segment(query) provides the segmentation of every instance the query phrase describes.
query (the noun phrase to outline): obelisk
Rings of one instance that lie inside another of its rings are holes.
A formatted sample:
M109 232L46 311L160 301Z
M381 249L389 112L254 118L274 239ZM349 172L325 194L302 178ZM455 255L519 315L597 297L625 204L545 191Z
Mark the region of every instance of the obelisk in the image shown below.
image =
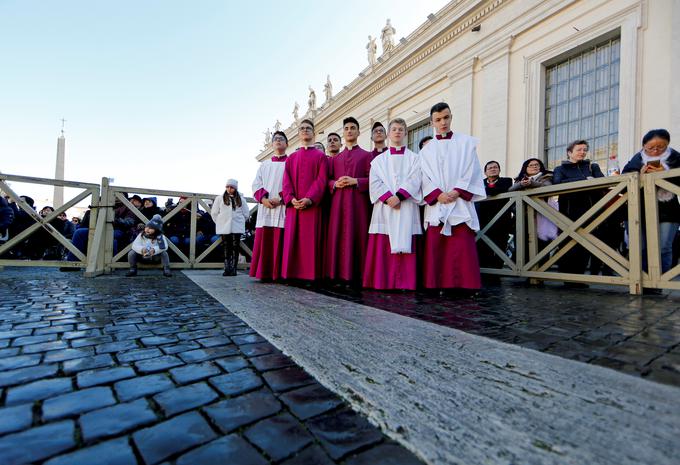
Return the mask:
M57 151L55 175L55 179L60 180L64 180L65 154L65 145L64 126L65 120L62 118L62 127L61 134L58 138L57 145ZM64 186L54 186L53 207L58 208L64 204Z

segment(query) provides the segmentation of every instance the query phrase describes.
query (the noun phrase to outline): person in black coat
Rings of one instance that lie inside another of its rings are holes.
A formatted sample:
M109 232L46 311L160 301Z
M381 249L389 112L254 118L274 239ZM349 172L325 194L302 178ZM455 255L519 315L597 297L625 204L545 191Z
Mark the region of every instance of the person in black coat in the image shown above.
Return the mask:
M599 165L590 161L586 158L589 147L588 142L584 140L577 140L567 146L567 160L563 161L561 165L555 168L553 175L553 184L560 184L604 177ZM559 211L572 220L576 220L592 207L602 196L602 190L598 189L559 195ZM577 244L559 260L559 272L575 274L584 274L588 264L591 254L581 246ZM571 287L587 287L587 285L579 283L566 284Z
M507 192L512 185L512 178L500 177L500 163L496 161L488 161L484 167L485 177L484 181L487 198ZM512 216L509 210L485 233L502 251L506 250L511 227ZM478 215L480 226L483 229L506 203L507 200L487 200L475 203L475 207ZM499 269L503 267L503 259L494 253L484 241L478 240L477 247L480 267Z
M642 174L662 171L680 167L680 153L670 147L670 133L664 129L656 129L648 132L642 139L642 149L636 154L631 159L624 167L623 173L638 172ZM657 199L659 223L659 229L661 256L661 268L662 274L673 267L673 242L680 226L680 205L677 195L664 189L657 188ZM646 271L647 265L646 241L644 239L642 255L643 267ZM680 183L679 179L668 180L676 184ZM642 227L643 240L645 231Z

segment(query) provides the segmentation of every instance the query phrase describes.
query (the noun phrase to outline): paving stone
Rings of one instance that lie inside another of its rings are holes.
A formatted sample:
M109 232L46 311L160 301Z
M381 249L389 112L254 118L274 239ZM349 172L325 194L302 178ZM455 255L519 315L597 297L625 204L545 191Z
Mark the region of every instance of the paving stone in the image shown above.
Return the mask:
M127 401L133 399L158 393L175 387L173 382L164 374L154 374L121 381L115 383L114 387L119 399L123 401Z
M154 396L156 403L161 406L167 417L208 404L219 397L218 394L205 383L197 383L169 390L168 390Z
M176 463L178 465L223 465L227 464L232 465L265 465L270 462L265 460L250 444L236 434L233 434L213 441L181 456Z
M54 334L73 330L73 324L63 324L61 325L56 325L38 329L37 328L34 332L35 335Z
M265 355L258 357L254 357L250 359L251 363L254 365L257 370L262 371L267 371L296 365L295 364L292 359L282 354L279 353L275 354Z
M58 369L57 364L44 364L36 366L0 372L0 387L12 386L47 377L52 376L57 373Z
M24 404L10 407L0 408L0 435L18 431L25 429L31 426L33 418L32 405L30 404Z
M231 339L226 336L217 336L213 337L198 339L197 341L201 346L206 347L224 346L225 345L231 344Z
M112 440L68 454L56 457L44 463L46 465L90 465L94 464L101 465L137 465L137 460L126 438L120 438Z
M78 373L77 378L77 383L80 388L84 388L99 385L106 384L120 380L134 377L136 374L132 368L123 366L124 367L104 368L106 369L91 370Z
M19 347L27 345L31 345L39 343L52 342L57 340L57 334L52 334L50 335L28 336L23 337L19 337L13 341L12 346L15 347ZM31 330L26 330L30 334Z
M25 345L22 348L22 353L26 354L42 352L51 351L60 349L64 349L68 347L68 343L65 341L55 341L51 342L46 342L37 344Z
M159 347L166 354L171 355L196 349L200 348L200 345L192 341L185 342L178 344Z
M335 412L312 419L307 424L308 428L317 438L332 458L337 460L350 453L364 447L382 441L382 434L364 418L349 410L339 412Z
M249 366L247 360L241 357L229 357L227 358L219 359L215 361L221 368L230 373L240 370Z
M392 444L382 444L369 450L348 458L345 463L347 465L373 465L377 464L384 465L422 465L422 462L414 455L403 447Z
M179 357L187 363L191 363L205 361L229 356L238 355L238 350L235 345L226 346L207 348L197 349L179 353Z
M70 349L64 349L47 352L45 355L44 361L48 363L53 362L57 362L81 358L94 355L94 350L89 347L84 348Z
M175 454L210 441L216 437L216 435L202 416L197 412L190 412L171 419L159 424L133 433L133 439L140 453L147 464L157 463Z
M176 335L179 339L184 341L197 339L216 336L220 336L221 334L220 330L216 329L208 329L206 330L202 330L192 331L177 333Z
M2 358L0 360L0 371L2 371L26 367L37 365L40 361L43 355L37 354L32 354L30 355L20 355L12 357Z
M139 399L132 402L119 404L109 407L80 415L79 422L81 426L83 439L88 442L99 439L104 437L113 436L144 426L157 422L157 417L145 399Z
M155 348L146 348L142 349L136 349L116 354L116 357L120 363L127 363L134 362L151 358L158 357L163 355L159 349Z
M144 346L154 346L166 344L170 344L178 342L178 338L173 336L151 336L149 337L145 337L141 338L141 341Z
M115 363L110 354L102 354L89 357L65 361L63 365L63 369L65 373L70 374L92 369L113 366Z
M260 421L246 430L244 434L249 441L264 451L272 458L276 461L286 458L313 442L313 438L298 421L289 414L285 413L280 415Z
M0 438L0 455L3 465L10 465L31 463L45 459L75 446L74 423L70 420L50 424L34 428Z
M112 340L111 336L105 335L103 336L99 336L82 338L71 340L71 346L74 348L94 346L100 344L111 342Z
M69 340L83 338L92 337L96 337L101 336L100 330L96 329L92 329L88 330L72 331L65 332L62 336L62 340Z
M154 358L147 359L135 362L135 366L140 373L144 374L168 370L168 369L182 365L184 364L179 358L169 355L165 355Z
M51 398L45 401L42 406L43 418L48 421L64 417L82 413L112 405L116 402L110 387L94 387Z
M231 337L235 335L249 334L256 333L253 329L245 325L237 325L222 329L223 334L227 335Z
M281 408L281 404L272 394L267 391L259 391L226 400L204 408L204 411L209 415L212 420L224 433L228 433L240 427L277 413Z
M8 348L4 349L0 349L0 358L9 357L14 356L19 354L20 349L18 348Z
M70 378L54 378L35 381L31 383L15 387L9 389L6 400L6 405L14 405L46 399L72 390L72 382Z
M277 392L281 392L312 383L316 381L300 367L289 367L280 370L265 372L263 376L271 388Z
M259 388L263 384L261 379L257 376L253 370L249 369L245 369L236 372L218 376L209 379L210 384L220 391L223 394L227 396L233 396Z
M298 453L293 457L281 463L281 465L333 465L336 463L331 460L323 449L317 445L313 445Z
M14 329L16 330L0 331L0 339L10 339L23 337L28 336L32 333L32 329Z
M284 393L279 397L288 407L295 416L303 420L316 416L342 405L343 401L336 395L316 382L315 384Z
M278 351L272 344L268 343L259 343L257 344L250 344L239 346L239 348L243 354L249 357L255 357L268 354L274 353L278 353Z
M267 342L265 338L260 335L255 333L256 334L252 334L236 335L231 337L234 343L240 346L241 345L258 343Z
M111 353L116 352L120 352L134 349L139 347L134 340L128 340L124 341L112 342L101 344L96 346L96 352L99 354Z
M221 373L220 369L211 362L202 362L171 369L170 372L175 381L180 384L185 384L210 377Z
M13 329L15 330L24 329L32 329L48 327L50 326L50 322L48 321L32 321L34 322L29 322L21 324L15 325Z

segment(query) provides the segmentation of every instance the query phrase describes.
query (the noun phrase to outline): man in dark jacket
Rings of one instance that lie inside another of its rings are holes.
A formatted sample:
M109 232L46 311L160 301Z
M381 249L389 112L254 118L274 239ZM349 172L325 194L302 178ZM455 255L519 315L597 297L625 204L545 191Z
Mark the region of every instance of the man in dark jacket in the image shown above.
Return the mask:
M4 196L0 196L0 241L3 241L7 240L9 227L12 223L14 219L14 211L9 205L8 201Z

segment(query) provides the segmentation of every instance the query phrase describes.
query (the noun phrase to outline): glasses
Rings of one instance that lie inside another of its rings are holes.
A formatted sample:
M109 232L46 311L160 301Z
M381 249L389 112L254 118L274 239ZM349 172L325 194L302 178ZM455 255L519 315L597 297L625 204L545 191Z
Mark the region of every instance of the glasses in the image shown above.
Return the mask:
M313 130L313 128L309 126L301 126L299 129L300 132L312 132Z
M285 138L284 138L281 136L276 136L271 140L276 141L281 141L285 142Z
M340 139L336 138L330 138L326 141L329 143L338 142L340 142Z
M385 133L385 130L382 128L377 128L373 130L373 133Z

